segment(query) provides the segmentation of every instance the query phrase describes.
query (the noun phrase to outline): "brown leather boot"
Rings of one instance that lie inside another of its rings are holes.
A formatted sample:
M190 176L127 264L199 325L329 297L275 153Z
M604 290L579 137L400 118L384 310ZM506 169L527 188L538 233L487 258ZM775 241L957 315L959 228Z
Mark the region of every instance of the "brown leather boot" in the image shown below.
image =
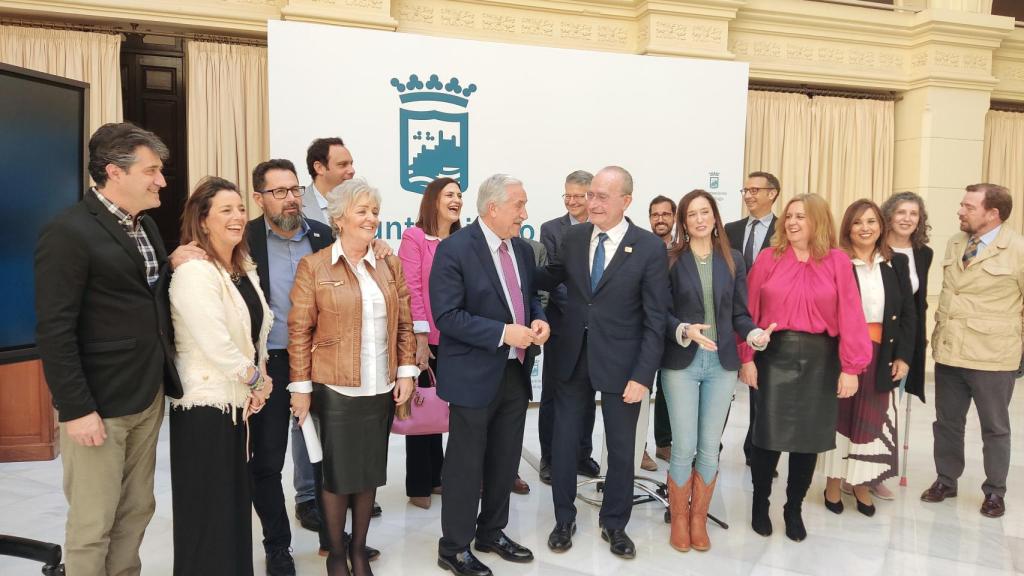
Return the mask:
M693 491L691 505L690 528L691 545L696 551L708 551L711 546L707 531L707 517L710 504L717 479L717 474L710 484L705 484L700 474L694 471L692 476Z
M693 475L691 474L684 485L680 486L674 482L669 474L668 479L669 499L671 520L670 537L670 545L679 552L688 552L691 546L690 539L690 502L691 488Z

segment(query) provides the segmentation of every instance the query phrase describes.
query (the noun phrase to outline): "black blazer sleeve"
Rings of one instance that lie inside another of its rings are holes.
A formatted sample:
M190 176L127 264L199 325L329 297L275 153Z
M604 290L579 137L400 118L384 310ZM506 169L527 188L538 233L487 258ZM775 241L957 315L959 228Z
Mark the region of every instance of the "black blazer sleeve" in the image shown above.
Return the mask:
M62 422L79 418L97 410L97 405L88 385L80 354L80 345L77 331L83 296L89 276L88 242L76 234L73 228L59 218L45 227L38 241L35 253L35 301L37 321L36 331L37 343L43 362L46 379Z
M918 321L916 304L909 273L909 262L906 256L899 254L893 254L892 267L896 274L900 292L900 308L899 331L896 337L896 346L893 355L910 365L913 360L916 343Z

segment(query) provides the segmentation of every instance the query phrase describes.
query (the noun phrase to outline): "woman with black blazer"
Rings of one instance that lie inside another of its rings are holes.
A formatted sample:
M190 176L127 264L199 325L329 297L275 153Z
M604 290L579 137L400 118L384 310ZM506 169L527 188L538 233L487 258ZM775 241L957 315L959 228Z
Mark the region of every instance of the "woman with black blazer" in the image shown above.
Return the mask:
M760 351L768 342L772 327L762 330L756 327L748 312L744 260L739 252L731 249L714 198L705 190L693 190L679 201L675 243L669 254L672 307L667 316L666 345L661 365L661 374L672 431L672 450L668 479L671 515L670 545L683 553L691 548L703 551L710 548L706 527L708 508L717 478L720 444L740 365L736 344L737 335Z
M825 453L818 462L828 478L825 493L825 507L836 514L842 513L841 484L844 480L852 485L858 511L868 516L875 513L870 488L897 474L897 430L895 424L896 394L900 381L907 375L914 351L917 317L910 281L909 262L903 254L893 253L886 241L887 226L881 211L873 201L861 199L855 202L847 209L840 227L840 247L851 257L873 351L871 362L859 376L859 385L855 395L839 400L835 448Z

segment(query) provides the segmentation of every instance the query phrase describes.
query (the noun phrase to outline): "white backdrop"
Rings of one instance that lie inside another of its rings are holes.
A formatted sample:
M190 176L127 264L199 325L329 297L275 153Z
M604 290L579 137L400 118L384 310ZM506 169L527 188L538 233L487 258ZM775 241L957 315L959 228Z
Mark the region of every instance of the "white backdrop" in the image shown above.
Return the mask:
M398 247L401 231L415 222L424 184L441 173L462 180L464 192L463 216L468 223L476 216L476 187L489 175L502 171L522 180L528 195L529 218L520 231L523 237L539 240L540 224L565 213L561 197L565 176L578 168L594 172L608 164L622 165L634 175L634 200L628 215L640 226L648 228L647 206L659 193L677 200L693 188L703 188L716 195L726 222L740 217L748 67L745 63L629 55L460 40L270 20L268 35L271 156L290 159L304 172L306 147L317 137L341 136L354 157L356 173L381 190L383 198L379 235ZM533 373L534 400L540 399L540 358Z
M475 191L482 179L501 171L524 181L530 216L521 234L538 240L540 223L565 213L561 197L565 175L579 168L594 172L607 164L620 164L635 176L634 201L629 213L636 223L647 228L647 203L659 193L677 200L692 188L704 188L718 195L725 221L739 218L748 66L744 63L629 55L481 42L270 20L268 33L271 155L287 158L304 167L305 151L314 137L341 136L354 156L356 173L380 189L383 196L381 236L397 244L401 229L415 221L422 194L402 188L402 109L464 113L466 142L453 122L447 123L444 140L455 134L463 167L452 166L445 172L466 176L464 218L476 217ZM406 86L414 73L420 82L400 94L427 99L403 103L393 82ZM454 76L462 89L475 84L468 97L446 89ZM424 142L410 139L423 124L412 123L407 140L410 150ZM465 100L465 105L432 101L437 96ZM426 87L431 75L437 75L441 85Z

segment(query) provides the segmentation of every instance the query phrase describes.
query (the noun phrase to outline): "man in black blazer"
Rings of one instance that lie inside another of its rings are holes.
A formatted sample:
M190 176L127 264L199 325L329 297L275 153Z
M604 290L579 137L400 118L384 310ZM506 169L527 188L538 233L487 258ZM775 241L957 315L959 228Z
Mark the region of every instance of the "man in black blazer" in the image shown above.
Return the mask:
M296 268L302 257L331 246L333 233L327 225L304 218L302 205L305 189L299 185L296 170L292 162L284 159L271 159L256 166L252 174L253 198L264 213L247 224L247 237L251 255L256 264L262 290L275 317L268 340L267 373L278 383L289 383L288 334L288 315L291 307L290 294ZM251 444L253 453L250 463L253 505L262 523L267 571L271 576L295 575L294 561L290 554L291 534L281 481L291 422L288 394L272 395L263 410L250 419ZM319 531L322 521L313 494L296 494L296 515L303 525ZM312 469L302 434L292 434L293 466Z
M609 542L612 553L624 558L635 558L635 547L625 531L632 509L635 440L641 399L649 393L662 357L666 314L669 304L666 249L662 241L649 232L633 225L623 216L632 199L632 176L622 167L608 166L594 175L589 196L589 222L566 230L557 254L537 276L541 289L552 289L563 282L569 293L560 337L552 351L558 383L555 394L556 418L552 450L552 492L557 522L548 539L548 547L557 553L570 549L575 529L576 465L586 397L600 391L608 457L608 468L600 517L602 538Z
M749 212L749 217L726 224L725 228L731 247L741 252L748 271L761 250L770 247L775 231L776 217L772 211L773 205L780 192L780 184L777 177L768 172L756 171L749 174L741 191L743 200ZM747 465L750 465L752 441L752 426L754 419L757 390L749 387L749 417L748 428L743 447Z
M511 540L503 531L508 522L509 498L520 460L527 407L531 394L530 374L538 346L546 342L550 332L534 286L536 267L532 246L517 237L526 213L527 195L520 181L499 173L482 182L477 198L478 220L440 243L435 254L429 281L430 302L435 323L441 335L438 352L438 395L450 404L449 436L442 476L442 537L439 542L438 565L459 575L489 576L492 572L473 555L468 546L475 539L475 550L496 553L509 562L531 562L533 552Z
M583 170L576 170L566 177L562 198L567 211L565 215L543 223L541 227L541 242L550 258L557 254L558 248L565 230L574 225L588 221L588 203L587 198L593 175ZM554 353L544 355L544 369L542 373L542 390L538 416L538 429L541 451L539 477L546 484L551 484L551 442L554 418L554 391L558 381L554 376ZM593 394L584 400L584 423L580 431L579 460L576 473L595 478L599 473L599 467L592 457L593 446L592 441L596 407ZM563 284L551 292L545 311L551 330L551 337L545 349L553 350L561 328L561 321L566 305L566 289Z
M167 185L160 171L169 151L156 135L128 123L111 123L98 128L89 141L89 174L96 183L77 204L62 212L43 229L35 251L35 295L38 347L44 371L59 416L65 493L69 507L66 527L65 562L68 573L90 575L140 573L139 546L155 508L153 485L157 438L164 411L164 395L179 399L183 393L174 365L174 345L167 290L170 273L167 254L155 222L141 212L160 206L160 189Z

